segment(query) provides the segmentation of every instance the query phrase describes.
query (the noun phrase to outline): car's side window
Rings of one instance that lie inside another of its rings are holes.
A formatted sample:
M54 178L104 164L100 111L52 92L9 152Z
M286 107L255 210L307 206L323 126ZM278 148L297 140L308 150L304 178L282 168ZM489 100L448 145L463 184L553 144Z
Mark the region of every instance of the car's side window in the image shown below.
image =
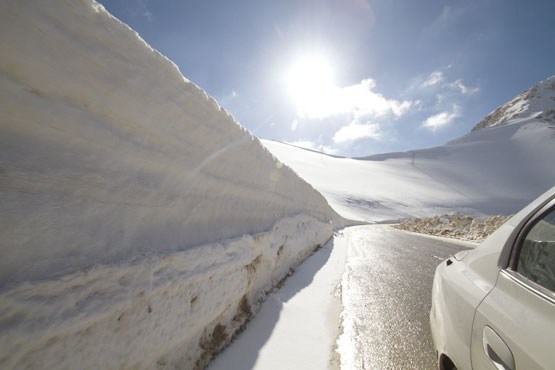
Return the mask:
M519 274L553 292L555 292L555 208L551 210L538 219L528 231L522 240L521 248L517 257L516 270Z

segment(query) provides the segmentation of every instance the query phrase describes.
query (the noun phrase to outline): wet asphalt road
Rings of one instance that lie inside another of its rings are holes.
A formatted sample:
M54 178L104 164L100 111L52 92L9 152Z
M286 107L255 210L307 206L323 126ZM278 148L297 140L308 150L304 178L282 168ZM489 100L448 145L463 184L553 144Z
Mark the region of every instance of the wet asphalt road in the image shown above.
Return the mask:
M346 269L347 278L343 280L343 302L346 318L343 323L345 332L349 334L352 353L347 363L349 368L361 370L380 369L435 369L435 358L429 326L429 315L432 284L435 268L444 259L466 247L460 245L397 230L385 225L361 226L346 229L342 232L348 240L347 264Z

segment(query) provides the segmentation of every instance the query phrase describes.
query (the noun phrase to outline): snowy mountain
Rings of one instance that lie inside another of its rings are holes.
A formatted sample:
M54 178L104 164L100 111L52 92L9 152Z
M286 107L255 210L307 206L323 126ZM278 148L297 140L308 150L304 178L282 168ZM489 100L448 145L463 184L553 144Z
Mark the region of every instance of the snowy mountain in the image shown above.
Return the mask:
M30 368L41 369L107 369L200 368L224 345L254 311L261 295L288 274L290 269L331 237L333 231L342 221L318 192L279 162L208 95L181 75L178 68L92 0L62 0L53 2L3 1L0 7L0 369Z
M225 346L256 309L262 295L347 222L335 212L352 219L378 221L439 214L455 210L475 214L511 213L555 183L555 170L550 160L555 156L552 95L553 81L542 85L489 120L485 127L441 147L404 153L392 153L360 159L336 158L274 142L264 142L279 161L202 90L184 78L176 67L93 0L59 0L54 2L0 1L0 368L73 369L146 369L203 368L213 354Z
M452 212L461 212L477 216L513 213L555 184L555 167L551 161L555 156L555 125L552 118L555 108L554 77L550 77L497 110L482 122L490 122L458 139L439 147L400 153L389 153L356 159L336 158L284 144L268 141L262 141L280 160L289 165L299 174L324 194L330 204L344 216L353 219L375 222L411 217L420 217Z
M498 108L488 115L471 130L473 131L503 125L509 125L533 118L548 123L555 123L555 76L552 76L527 90L507 103Z

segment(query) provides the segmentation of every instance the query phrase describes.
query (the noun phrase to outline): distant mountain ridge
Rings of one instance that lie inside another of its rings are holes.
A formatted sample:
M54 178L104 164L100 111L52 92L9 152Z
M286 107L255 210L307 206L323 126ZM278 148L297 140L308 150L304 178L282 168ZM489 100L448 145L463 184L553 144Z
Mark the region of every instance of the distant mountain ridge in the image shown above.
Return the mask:
M503 125L507 125L521 122L527 119L536 119L544 122L555 123L555 75L542 81L493 111L489 114L472 129L472 131Z

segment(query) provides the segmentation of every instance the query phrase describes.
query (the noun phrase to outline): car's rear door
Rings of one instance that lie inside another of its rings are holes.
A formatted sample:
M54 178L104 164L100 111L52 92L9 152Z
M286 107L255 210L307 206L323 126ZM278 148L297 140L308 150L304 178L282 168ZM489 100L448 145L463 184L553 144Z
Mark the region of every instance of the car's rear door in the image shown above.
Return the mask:
M551 202L531 218L522 229L512 248L510 260L506 268L500 271L495 287L476 309L472 332L471 354L473 369L516 370L555 369L555 205Z

